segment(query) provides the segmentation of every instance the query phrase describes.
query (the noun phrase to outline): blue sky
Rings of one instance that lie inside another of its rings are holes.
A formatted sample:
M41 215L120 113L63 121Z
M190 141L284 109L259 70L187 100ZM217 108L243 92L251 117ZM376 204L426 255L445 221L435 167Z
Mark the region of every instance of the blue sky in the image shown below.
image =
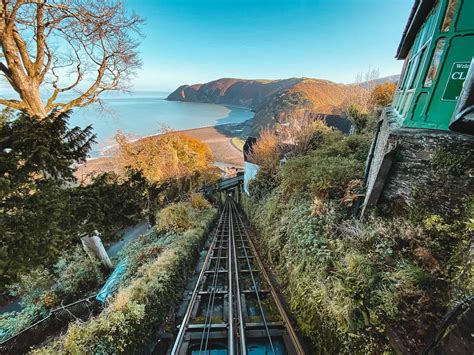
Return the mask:
M143 29L145 36L140 47L144 65L136 81L135 90L171 90L179 85L210 81L222 77L255 78L273 79L293 77L308 77L321 78L346 83L353 82L357 73L366 71L371 66L379 69L382 76L399 73L402 63L393 58L413 2L408 0L183 0L126 0L126 6L147 19Z

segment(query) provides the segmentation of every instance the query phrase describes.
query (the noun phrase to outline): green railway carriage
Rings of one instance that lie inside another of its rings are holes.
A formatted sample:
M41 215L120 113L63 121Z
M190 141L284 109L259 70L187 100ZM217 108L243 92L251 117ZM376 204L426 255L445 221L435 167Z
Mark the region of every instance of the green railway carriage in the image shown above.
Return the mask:
M397 51L396 58L405 60L393 103L383 111L367 160L364 182L366 192L361 211L362 217L382 200L387 206L405 206L408 210L419 203L418 192L431 187L433 192L430 198L432 211L445 215L455 211L452 206L462 204L468 191L472 191L472 180L469 175L449 176L434 169L440 156L463 159L467 167L471 164L474 145L474 0L415 0L410 16Z
M404 65L393 104L397 119L401 127L448 130L459 97L474 55L474 0L416 0L396 55L398 59L405 59Z

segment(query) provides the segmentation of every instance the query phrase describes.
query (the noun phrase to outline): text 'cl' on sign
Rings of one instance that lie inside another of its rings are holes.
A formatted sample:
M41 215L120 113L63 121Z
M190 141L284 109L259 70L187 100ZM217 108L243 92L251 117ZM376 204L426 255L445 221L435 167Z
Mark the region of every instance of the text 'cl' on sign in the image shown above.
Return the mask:
M456 101L460 94L470 66L470 62L455 62L452 67L449 76L443 95L442 100L447 101Z

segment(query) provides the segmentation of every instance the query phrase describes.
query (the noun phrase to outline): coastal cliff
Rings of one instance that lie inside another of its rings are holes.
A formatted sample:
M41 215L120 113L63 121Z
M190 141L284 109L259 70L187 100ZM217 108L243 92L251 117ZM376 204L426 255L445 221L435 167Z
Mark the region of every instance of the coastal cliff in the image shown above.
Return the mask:
M303 79L293 78L282 80L248 80L229 78L223 78L203 84L182 85L169 95L167 99L173 101L200 102L222 104L239 105L249 107L254 109L263 103L266 99L274 94L288 89L292 87Z
M286 120L303 115L330 114L338 114L342 112L344 105L352 96L360 94L367 90L359 85L350 85L340 84L325 80L306 78L293 78L281 80L250 80L227 78L223 78L205 84L183 85L170 94L167 99L173 101L198 102L247 106L255 112L255 117L243 126L243 135L253 135L263 128L271 127Z

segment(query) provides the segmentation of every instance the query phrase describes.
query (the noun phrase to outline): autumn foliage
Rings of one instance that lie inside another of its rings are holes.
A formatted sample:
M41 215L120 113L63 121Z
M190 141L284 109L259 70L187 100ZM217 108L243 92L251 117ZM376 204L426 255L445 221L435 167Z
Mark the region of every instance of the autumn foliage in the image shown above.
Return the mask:
M210 169L214 158L208 145L183 133L177 132L168 132L159 136L141 140L134 142L130 142L125 135L119 133L115 136L119 146L118 162L122 168L130 168L141 171L146 178L151 181L160 182L171 179L178 179L191 175L196 172L204 172Z
M368 102L370 110L373 112L379 113L383 108L391 104L397 85L396 83L387 82L377 86L371 91Z
M249 160L258 165L267 168L271 169L275 167L279 164L280 155L279 150L279 139L277 135L274 131L268 130L263 130L260 134L260 136L256 143L252 146L252 150L249 155Z

